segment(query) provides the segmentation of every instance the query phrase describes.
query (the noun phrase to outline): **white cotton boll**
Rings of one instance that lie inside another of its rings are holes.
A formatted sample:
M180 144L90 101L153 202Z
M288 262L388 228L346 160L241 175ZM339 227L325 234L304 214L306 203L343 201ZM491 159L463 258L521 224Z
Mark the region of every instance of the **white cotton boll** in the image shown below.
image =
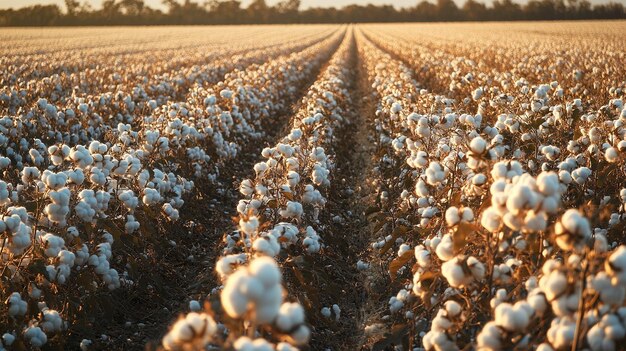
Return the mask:
M477 337L477 345L480 350L491 351L498 351L502 349L503 332L494 321L491 321L486 323Z
M559 190L559 182L558 175L553 172L541 172L537 177L536 185L540 192L545 195L549 196L557 194Z
M547 334L548 340L556 350L564 349L570 347L572 343L575 336L575 328L576 322L568 318L558 318L553 321Z
M2 336L2 340L3 344L7 346L11 346L15 340L16 339L15 335L14 335L10 333L4 333Z
M323 307L320 312L325 318L330 318L331 316L331 309L328 307Z
M441 266L443 276L446 278L450 286L456 288L461 287L468 284L472 280L469 280L460 264L457 257L442 264L442 268Z
M437 246L435 251L437 255L442 261L446 261L451 260L454 256L454 246L452 237L448 233L442 237L441 242Z
M286 205L285 209L281 209L280 212L281 217L286 218L299 218L301 217L303 213L303 209L302 205L298 202L292 201L288 201Z
M488 207L482 214L481 219L481 225L486 229L491 232L495 232L501 228L502 224L502 219L500 215L496 209L492 207Z
M43 330L48 333L53 333L60 332L63 328L63 321L60 316L58 311L46 308L42 311L43 317L43 321L40 325Z
M567 287L567 280L566 276L562 273L556 270L554 270L540 280L540 284L545 294L548 301L552 301L563 293Z
M608 274L612 275L614 282L622 285L626 285L626 246L621 245L610 255L608 259L605 263L605 268Z
M293 188L294 187L298 184L300 180L300 176L297 172L293 171L288 171L287 178L287 179L289 186Z
M179 219L180 218L179 213L179 211L173 207L170 203L165 203L162 207L162 209L166 215L167 215L170 220L175 221Z
M430 265L431 261L430 252L427 250L421 245L420 245L415 248L415 255L418 265L423 268L428 268Z
M316 253L320 251L321 247L321 246L319 242L320 238L316 231L310 226L307 226L306 231L306 236L304 240L303 239L303 244L306 249L308 253Z
M9 157L0 156L0 170L7 168L10 164L11 166L11 159L7 158Z
M399 102L394 102L392 105L391 109L391 113L395 113L393 114L400 112L402 109L402 104Z
M478 136L478 137L473 138L470 143L470 148L474 155L480 155L485 152L487 147L487 143L482 137Z
M162 344L165 350L197 350L206 348L218 331L218 326L210 315L202 313L191 312L184 317L179 319L172 327L163 339Z
M332 308L333 312L335 315L335 320L337 321L339 320L341 315L341 311L340 307L336 304L333 304Z
M233 254L229 255L220 257L216 264L215 268L218 274L222 280L234 272L236 267L246 262L247 258L245 254Z
M6 182L0 180L0 205L6 205L11 202L9 188Z
M457 302L453 300L449 300L445 302L444 307L447 312L448 316L453 318L459 316L462 311L462 309L461 305Z
M568 209L565 213L555 227L556 241L560 248L568 251L574 249L580 251L583 247L591 238L591 229L588 220L584 217L575 209Z
M304 325L300 325L297 329L290 334L290 337L294 344L299 346L304 345L309 341L311 334L311 332L308 326Z
M127 234L131 234L140 228L140 224L135 218L133 215L127 215L127 220L125 224L125 231Z
M512 305L508 303L500 303L495 309L495 320L496 324L509 331L516 332L523 332L529 324L529 315L522 305L519 303Z
M260 162L256 164L255 163L254 169L256 173L257 177L261 176L266 172L269 167L266 162Z
M259 291L263 291L256 302L255 306L254 317L257 323L265 324L274 321L279 311L282 301L282 285L278 284L268 289Z
M545 295L538 290L534 292L528 296L527 301L530 306L537 316L542 317L547 308L548 304L546 300Z
M24 167L22 170L22 174L21 179L24 185L26 185L35 180L39 179L40 177L40 173L38 168L34 167Z
M444 168L437 162L431 162L429 166L426 171L426 179L428 184L432 185L436 185L442 182L445 178L447 174ZM417 194L421 196L423 195Z
M199 312L202 308L200 304L197 300L191 300L189 303L189 310L193 312Z
M583 185L587 180L590 176L592 172L589 168L585 167L581 167L576 169L571 173L571 175L574 181L580 185Z
M158 190L150 188L144 188L143 192L144 194L142 200L143 203L147 206L155 205L160 203L162 200L161 196Z
M248 304L249 302L245 295L240 289L241 286L245 286L250 278L245 270L239 270L229 276L224 287L220 295L222 306L228 315L233 318L240 318L248 309Z
M139 202L138 197L134 196L134 192L131 190L124 190L119 193L118 198L124 205L127 209L132 211L138 206Z
M533 210L531 210L526 213L524 220L524 232L536 232L545 230L547 226L547 217L545 213L541 212L536 212Z
M242 232L251 236L257 233L258 228L260 223L259 222L258 218L255 216L251 216L247 221L242 218L239 222L239 227Z
M453 226L457 224L461 219L460 217L458 208L454 207L450 207L446 210L445 217L446 221L448 225L449 226Z
M472 99L475 101L479 100L480 98L483 94L483 89L480 87L476 89L472 92Z
M466 261L467 265L471 272L473 277L477 280L481 280L484 278L485 272L485 268L482 262L481 262L476 258L472 256L471 256Z
M614 148L614 147L610 147L606 149L604 155L607 162L614 163L618 161L619 161L619 155L617 149Z
M329 170L317 163L314 167L313 172L312 170L311 178L314 184L327 186L331 183L328 179L330 172Z
M267 257L259 257L252 261L249 268L251 274L257 277L262 283L266 287L270 287L275 285L280 284L281 279L281 275L277 265L275 261L271 258Z
M446 332L436 331L432 330L425 334L422 340L425 349L428 350L454 351L459 350L454 341L450 340Z
M427 186L425 182L424 181L420 179L416 184L415 187L415 191L416 195L422 197L426 197L429 195L429 191Z
M45 333L38 327L33 326L26 328L23 334L24 338L29 342L31 346L36 347L41 347L47 343L47 337Z
M302 306L298 303L292 303L286 302L281 305L278 315L275 322L276 326L282 331L286 332L291 331L295 327L304 323L305 314Z
M14 317L21 316L25 315L27 308L27 302L23 300L18 292L13 292L7 300L7 304L9 305L8 311L9 315Z
M256 238L253 243L252 247L256 253L260 253L272 257L274 257L278 255L280 251L280 245L275 236L270 234L268 235L263 235Z

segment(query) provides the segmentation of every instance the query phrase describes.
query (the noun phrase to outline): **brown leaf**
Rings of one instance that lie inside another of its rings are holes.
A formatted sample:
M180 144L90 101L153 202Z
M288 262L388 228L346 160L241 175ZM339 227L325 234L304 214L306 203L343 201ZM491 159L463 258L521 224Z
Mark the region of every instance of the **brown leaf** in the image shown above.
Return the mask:
M414 251L410 250L405 252L400 256L396 258L390 263L389 268L389 272L392 280L395 280L398 270L410 261L413 256L413 252Z

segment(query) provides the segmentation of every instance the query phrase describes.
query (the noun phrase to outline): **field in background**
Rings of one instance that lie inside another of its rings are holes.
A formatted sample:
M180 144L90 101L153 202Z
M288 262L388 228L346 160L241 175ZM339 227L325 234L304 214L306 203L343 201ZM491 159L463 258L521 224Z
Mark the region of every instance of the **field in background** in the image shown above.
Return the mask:
M0 297L0 344L6 349L113 349L354 350L358 349L495 350L617 350L626 336L626 249L622 245L626 228L626 61L624 21L550 22L329 25L61 28L3 29L0 33Z

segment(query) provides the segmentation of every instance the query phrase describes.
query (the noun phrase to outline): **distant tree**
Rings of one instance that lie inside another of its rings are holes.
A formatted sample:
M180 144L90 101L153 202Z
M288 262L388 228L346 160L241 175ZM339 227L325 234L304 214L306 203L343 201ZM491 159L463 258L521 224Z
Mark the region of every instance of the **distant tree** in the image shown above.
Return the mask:
M478 2L474 0L467 0L462 8L462 12L465 20L473 21L477 21L484 20L488 19L488 10L485 4Z
M271 9L264 0L253 0L250 4L246 10L247 16L251 21L257 20L253 22L262 23L268 23L270 18L272 17Z
M451 21L458 20L461 18L459 9L456 4L453 0L437 0L437 6L436 4L437 12L437 20L446 21Z
M299 22L299 9L301 4L301 0L285 0L278 2L275 6L276 11L276 15L278 22L283 23L290 23Z
M81 5L79 1L75 0L65 0L66 10L67 8L67 14L70 16L76 16L79 11L80 11L80 7Z
M38 5L16 9L0 10L0 26L101 25L176 24L230 24L253 23L335 23L358 22L440 21L525 20L598 19L626 19L626 11L622 3L601 4L592 6L589 0L529 0L527 4L521 5L510 0L494 0L490 7L477 0L467 0L460 9L453 0L438 0L432 3L427 0L422 0L414 6L398 10L390 5L349 5L342 8L311 8L300 10L301 0L281 0L273 6L268 5L266 0L254 0L247 8L242 9L240 0L161 0L167 9L166 13L148 7L143 0L104 0L100 9L92 9L88 3L80 0L65 0L66 13L55 5Z
M418 3L413 12L414 14L414 20L421 21L432 21L436 20L437 12L437 6L433 4L426 0L423 0L419 3Z
M506 21L511 20L518 20L522 18L522 13L521 6L511 0L495 0L492 5L491 13L494 14L489 18L492 20L502 20Z

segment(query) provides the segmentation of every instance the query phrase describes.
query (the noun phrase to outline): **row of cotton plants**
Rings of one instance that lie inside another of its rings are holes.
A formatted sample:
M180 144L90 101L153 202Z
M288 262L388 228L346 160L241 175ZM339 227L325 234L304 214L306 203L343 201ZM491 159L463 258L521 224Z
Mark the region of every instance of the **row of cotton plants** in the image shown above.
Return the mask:
M78 49L77 52L84 57L80 60L74 59L63 51L56 57L53 53L46 62L59 68L48 71L39 66L25 64L21 61L38 60L17 55L3 57L7 62L1 74L5 76L0 99L8 104L1 107L13 113L21 106L29 106L38 98L45 98L60 107L64 106L64 101L74 96L87 98L108 91L124 91L135 98L134 103L139 104L138 98L145 98L142 94L161 103L163 99L179 99L185 96L186 91L195 84L201 84L206 81L214 83L228 71L286 53L300 50L331 34L331 30L326 29L318 32L295 31L288 35L274 38L270 37L260 40L256 36L241 38L226 36L227 41L222 43L211 42L211 36L191 48L171 48L160 55L153 55L150 49L131 53L124 52L112 55L108 52L96 54L89 48ZM37 71L31 75L19 71L20 65ZM119 43L111 48L127 47L125 43Z
M146 72L144 66L139 64L126 66L131 72L116 72L116 66L110 66L111 72L92 69L72 74L68 77L59 75L26 82L17 82L16 85L5 86L0 96L1 115L11 118L15 127L20 129L10 134L14 138L39 138L53 142L64 142L72 146L79 142L85 143L93 139L102 140L110 129L116 127L119 122L136 126L142 116L169 102L185 101L196 86L213 85L224 78L225 74L236 69L244 69L250 65L306 48L324 39L327 34L323 37L317 36L303 40L288 41L280 45L268 45L264 47L245 45L225 48L221 51L227 55L229 59L213 58L205 58L204 65L191 65L187 61L164 72ZM131 69L136 66L140 71L135 73ZM154 65L163 69L164 65Z
M224 255L217 261L216 270L224 286L219 293L225 321L221 324L215 322L217 316L209 309L194 311L179 319L163 339L164 348L170 350L203 349L209 346L238 350L295 350L309 341L310 329L305 323L304 307L297 302L284 301L285 290L280 283L280 271L277 263L299 252L318 253L323 245L315 228L319 225L318 217L325 204L323 193L331 178L334 130L344 122L344 116L351 103L347 86L350 77L349 62L354 49L353 35L348 33L342 43L319 78L309 89L292 121L290 133L274 146L263 149L262 156L265 160L254 165L255 177L241 181L240 191L245 197L238 204L239 229L226 237Z
M282 57L262 66L247 78L236 75L230 76L215 86L220 88L219 101L209 96L202 106L207 109L194 109L199 115L210 114L222 124L213 124L210 119L197 120L199 129L182 121L194 121L194 116L183 112L175 103L162 108L156 107L137 129L130 124L119 123L114 129L108 129L101 139L84 143L80 137L72 147L58 138L29 139L20 133L39 130L40 124L25 125L9 117L2 119L2 144L6 151L0 162L3 178L0 182L0 205L3 209L2 265L3 277L7 277L2 293L6 300L4 319L5 347L18 343L39 348L51 337L62 334L76 316L96 307L82 304L79 297L99 293L99 287L112 290L122 286L132 290L133 279L125 269L129 257L113 254L113 242L124 236L147 238L159 234L141 226L147 222L178 220L183 198L193 187L194 183L185 178L193 177L196 169L185 164L185 160L203 157L203 166L212 169L218 157L235 156L231 152L217 149L223 145L217 142L199 143L205 138L211 140L222 131L233 140L245 140L244 133L253 133L246 121L271 117L262 108L277 112L271 105L274 101L289 98L288 93L296 93L292 88L305 83L339 43L341 32L302 52ZM42 98L37 105L45 111L52 110ZM68 309L59 295L76 302ZM245 118L240 115L229 116L238 111L247 111ZM56 120L48 125L52 131L58 125ZM225 87L232 87L238 94L233 94ZM266 84L268 77L272 77L272 84ZM124 268L120 272L112 266ZM208 155L216 155L212 161Z
M563 101L563 89L559 83L518 85L519 93L497 103L492 90L484 97L479 90L468 96L449 91L454 100L416 87L410 68L369 44L363 54L369 64L370 80L379 99L376 123L379 147L386 151L377 160L378 214L374 220L386 221L372 246L386 254L392 247L397 251L389 265L389 272L402 289L388 301L391 321L411 323L417 332L409 337L428 350L455 350L470 347L485 350L522 349L559 350L578 348L597 350L618 349L619 342L626 336L626 326L623 321L625 288L622 276L625 248L609 242L623 231L624 205L624 145L626 113L621 99L613 99L595 111L581 100ZM394 46L379 38L375 42L385 48ZM465 99L472 99L475 104L458 104ZM495 119L490 112L487 108L500 111ZM442 79L447 75L446 69L441 69ZM477 69L472 76L484 73ZM518 114L505 111L524 111Z

